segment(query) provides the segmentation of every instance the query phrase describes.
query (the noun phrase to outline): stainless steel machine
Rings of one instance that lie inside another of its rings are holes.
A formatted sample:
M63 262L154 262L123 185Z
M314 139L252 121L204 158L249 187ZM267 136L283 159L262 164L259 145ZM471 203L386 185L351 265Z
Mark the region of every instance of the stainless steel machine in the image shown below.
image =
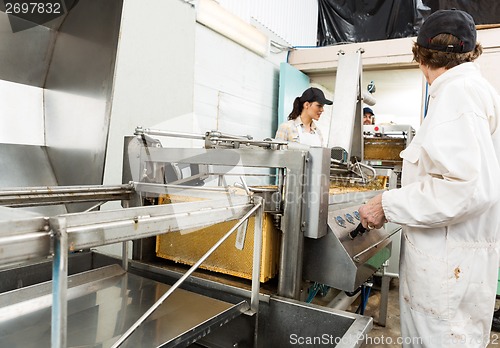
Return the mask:
M0 313L0 343L22 342L23 346L40 345L59 347L81 345L100 346L189 346L195 342L209 346L268 346L270 341L279 346L292 346L291 335L312 336L331 335L332 340L348 342L347 346L356 346L371 327L373 319L304 302L301 296L308 281L317 281L341 290L352 291L358 287L382 265L390 253L389 231L383 229L348 237L358 224L356 206L376 191L330 194L330 150L325 148L292 149L286 144L270 141L255 141L209 133L204 136L211 144L203 149L174 149L161 147L151 134L161 135L161 131L138 129L135 136L125 138L124 184L116 187L96 186L3 189L0 193L1 213L0 228L1 260L4 265ZM182 271L155 259L154 236L177 231L189 231L226 221L236 221L233 227L190 268ZM244 242L252 232L254 245L251 284L192 274L233 232ZM262 221L264 214L273 214L281 232L281 244L277 285L260 292L259 279L262 237ZM124 209L109 211L90 211L48 217L20 210L26 206L110 200L121 200ZM271 190L255 190L242 179L243 190L231 185L219 185L232 176L243 177L242 173L230 173L236 169L267 168L263 173L247 173L247 177L261 176L276 183ZM96 246L124 242L122 261L92 251ZM148 205L163 194L196 198L190 202ZM253 232L241 226L253 214L255 219ZM133 257L129 258L126 245L127 240L134 240ZM293 317L310 320L315 325L299 325Z
M415 134L413 127L409 125L384 124L378 125L363 125L363 156L364 162L373 167L382 168L388 168L393 170L400 175L402 168L402 160L399 154L403 150L410 144Z
M5 63L0 70L0 79L40 88L40 108L44 119L43 144L0 144L3 171L0 180L0 347L242 347L295 346L307 338L319 345L358 347L373 325L373 319L342 310L338 307L303 301L311 283L321 283L342 293L355 290L382 265L390 253L390 237L394 229L382 229L353 235L357 227L357 207L365 200L391 185L392 172L375 170L359 161L349 161L360 149L360 56L346 58L338 69L354 77L344 89L334 111L349 121L332 123L328 148L310 148L271 140L259 140L212 131L201 135L185 134L138 128L123 140L123 181L112 186L101 185L105 162L114 69L123 1L81 1L59 20L18 33L1 32L8 49L0 51ZM192 262L184 265L159 257L159 241L167 235L197 236L201 230L226 223L206 249ZM250 255L246 279L202 268L221 248L229 265L237 262L244 251ZM159 138L166 136L193 137L206 141L203 148L164 148ZM99 247L120 243L122 257L109 256ZM276 262L276 269L262 280L262 269ZM270 243L263 226L272 226L275 239ZM0 12L0 24L8 24L13 19ZM121 202L113 209L103 209L108 202ZM268 250L277 256L270 261L263 259ZM385 178L377 188L370 186L379 177ZM27 46L32 54L24 54Z

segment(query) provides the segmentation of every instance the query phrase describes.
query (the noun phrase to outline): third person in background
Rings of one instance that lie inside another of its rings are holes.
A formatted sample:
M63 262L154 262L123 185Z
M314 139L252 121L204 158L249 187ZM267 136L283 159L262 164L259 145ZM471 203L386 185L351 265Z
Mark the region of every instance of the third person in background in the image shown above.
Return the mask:
M364 107L366 108L363 108L363 125L371 125L375 124L375 117L374 113L372 109L368 107Z

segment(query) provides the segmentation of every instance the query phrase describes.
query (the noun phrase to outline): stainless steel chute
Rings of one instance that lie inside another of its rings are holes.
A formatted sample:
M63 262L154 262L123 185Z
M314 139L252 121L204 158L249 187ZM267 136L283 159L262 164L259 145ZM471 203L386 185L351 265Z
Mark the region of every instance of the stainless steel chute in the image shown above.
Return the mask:
M67 297L68 303L67 346L92 346L111 347L120 336L145 312L149 309L162 294L169 290L170 286L166 284L126 272L118 265L110 265L69 276ZM240 315L249 309L248 303L244 300L233 304L184 290L179 289L158 308L121 346L126 347L163 347L186 346L218 327ZM14 290L0 295L0 326L1 330L0 347L51 347L50 331L52 282L45 282L33 286Z

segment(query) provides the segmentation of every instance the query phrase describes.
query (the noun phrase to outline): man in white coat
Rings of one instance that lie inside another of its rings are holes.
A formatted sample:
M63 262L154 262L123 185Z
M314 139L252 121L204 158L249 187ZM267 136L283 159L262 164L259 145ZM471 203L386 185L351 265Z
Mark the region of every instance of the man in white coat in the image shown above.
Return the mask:
M497 93L481 75L474 61L482 52L482 46L477 41L474 21L469 14L458 10L440 10L429 16L422 26L412 52L429 85L429 102L426 116L412 142L401 154L403 161L402 188L387 191L373 198L359 209L363 226L370 228L379 228L387 221L403 225L400 272L400 290L401 332L405 347L487 347L495 304L499 262L500 208L500 99Z

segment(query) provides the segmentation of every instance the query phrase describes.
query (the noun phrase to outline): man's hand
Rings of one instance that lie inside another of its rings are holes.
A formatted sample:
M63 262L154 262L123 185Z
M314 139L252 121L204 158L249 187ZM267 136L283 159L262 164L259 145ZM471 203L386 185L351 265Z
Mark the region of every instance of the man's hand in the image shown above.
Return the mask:
M369 229L380 228L387 222L383 209L382 204L382 194L379 194L371 199L365 204L361 206L358 210L361 218L361 222L364 227Z

